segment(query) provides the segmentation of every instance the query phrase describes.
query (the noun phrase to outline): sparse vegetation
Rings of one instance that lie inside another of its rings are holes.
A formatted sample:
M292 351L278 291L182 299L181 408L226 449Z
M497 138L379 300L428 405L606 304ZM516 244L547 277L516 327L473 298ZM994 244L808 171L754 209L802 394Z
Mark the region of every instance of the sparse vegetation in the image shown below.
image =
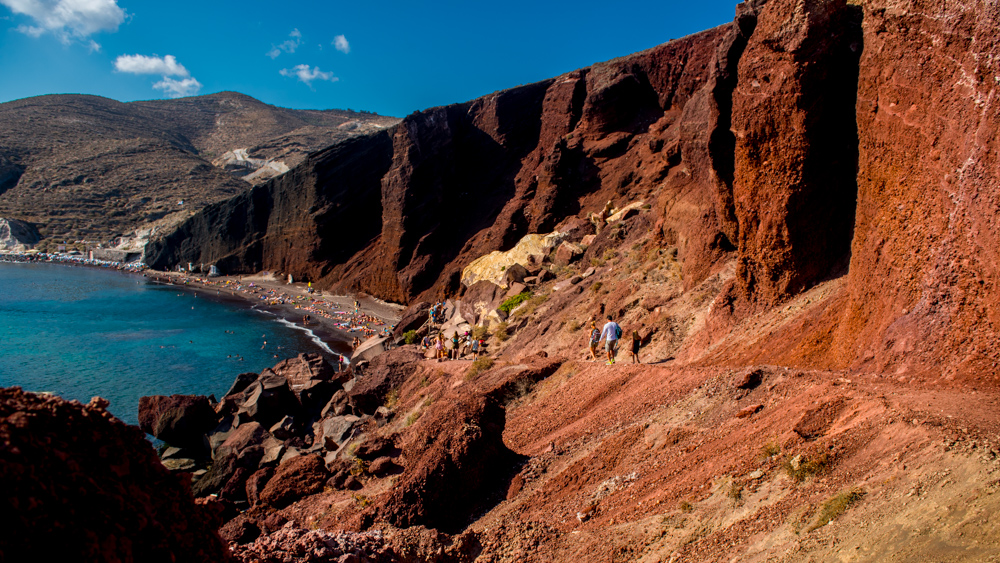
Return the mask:
M800 455L788 458L783 462L782 467L786 473L794 482L799 483L826 470L829 464L829 456L824 453L819 456L815 459L808 459Z
M548 300L548 295L546 294L532 297L524 306L516 311L513 317L517 318L530 316L543 304Z
M596 294L600 291L603 286L602 282L596 282L590 286L590 292Z
M371 503L370 499L364 495L352 493L352 498L357 506L361 508L367 508Z
M679 503L679 509L685 513L689 513L693 511L693 506L689 501L684 500Z
M423 412L419 410L410 414L405 421L405 425L408 427L415 423L420 417Z
M574 332L579 331L582 326L582 324L578 321L574 319L569 322L568 326L568 330L572 332Z
M430 382L428 376L424 375L420 381L419 384L419 388L424 388L428 386Z
M414 344L418 341L417 331L413 330L410 330L405 332L404 332L403 336L405 344L409 345Z
M395 407L398 402L399 396L399 389L393 389L388 392L385 399L384 406L391 409Z
M359 477L363 476L367 474L369 469L368 464L365 460L355 457L350 472L354 477Z
M490 335L487 328L482 325L478 325L472 329L472 337L477 340L489 338Z
M500 342L506 341L509 337L508 330L508 326L509 326L507 322L502 322L498 324L498 325L494 335Z
M816 521L805 530L808 532L822 527L842 514L854 504L861 500L866 493L860 488L855 488L850 491L844 492L837 495L826 501L818 512Z
M465 378L468 381L475 379L479 374L491 368L494 364L494 360L487 356L485 356L475 360L466 373Z
M733 481L730 485L727 491L727 497L731 499L734 503L738 504L742 501L743 495L743 486L735 481Z
M768 459L778 455L781 451L781 447L776 438L771 440L770 440L763 445L761 449L761 458L766 461Z
M532 298L532 293L529 291L525 291L503 301L498 308L499 310L509 314L522 303Z

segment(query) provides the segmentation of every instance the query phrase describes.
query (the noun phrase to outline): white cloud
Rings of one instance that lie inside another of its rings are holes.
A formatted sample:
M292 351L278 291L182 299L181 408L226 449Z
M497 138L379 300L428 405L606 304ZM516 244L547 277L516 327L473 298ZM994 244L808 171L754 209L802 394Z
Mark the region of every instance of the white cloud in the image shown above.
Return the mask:
M177 80L164 76L161 81L154 84L153 88L163 91L168 97L173 98L192 96L198 93L203 85L194 78L186 78L181 80Z
M183 65L179 64L174 56L170 55L161 58L157 56L148 56L136 54L137 55L121 55L115 60L114 65L116 71L135 74L157 74L165 76L178 76L185 77L189 76L189 72Z
M283 69L278 72L283 76L288 77L295 77L311 87L313 81L318 80L334 82L340 80L331 72L326 72L322 71L317 67L311 67L306 64L300 64L290 69Z
M0 4L7 6L13 13L27 16L34 20L35 25L19 25L16 30L33 37L37 37L49 31L67 45L71 40L83 40L98 32L105 31L115 32L125 19L127 13L117 5L117 0L0 0Z
M265 55L273 59L277 58L283 51L289 53L294 53L301 44L302 34L296 27L289 35L292 39L287 40L276 46L272 44L272 48Z
M170 54L164 57L137 55L120 55L114 62L115 71L140 75L151 74L161 75L161 80L153 84L152 88L163 91L165 95L171 98L175 98L196 95L203 85L190 75L189 71ZM179 79L170 78L171 76L181 77Z
M346 54L350 52L350 46L348 41L345 36L341 34L336 36L335 37L332 43L338 51L340 51Z

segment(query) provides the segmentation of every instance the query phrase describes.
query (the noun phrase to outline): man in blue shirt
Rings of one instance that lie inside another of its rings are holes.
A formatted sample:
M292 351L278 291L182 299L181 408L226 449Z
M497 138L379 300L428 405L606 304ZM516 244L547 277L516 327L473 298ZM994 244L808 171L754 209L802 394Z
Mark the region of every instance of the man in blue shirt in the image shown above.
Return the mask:
M605 347L608 359L607 365L611 365L615 363L615 356L617 352L617 347L618 341L622 333L621 327L613 321L609 314L607 317L608 322L604 326L601 335L601 339L605 341Z

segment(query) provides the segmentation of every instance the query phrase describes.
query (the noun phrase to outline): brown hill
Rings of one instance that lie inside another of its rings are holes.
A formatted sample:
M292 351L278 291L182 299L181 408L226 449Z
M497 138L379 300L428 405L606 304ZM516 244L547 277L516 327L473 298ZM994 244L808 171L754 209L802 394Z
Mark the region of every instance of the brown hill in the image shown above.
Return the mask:
M309 153L354 135L393 123L397 120L372 114L333 110L323 111L293 110L271 106L241 94L226 92L192 98L123 103L95 96L71 95L44 96L0 103L0 216L32 221L50 238L104 240L169 216L176 221L209 203L241 193L250 186L212 163L230 151L244 148L249 156L262 162L271 159L294 167ZM238 164L230 167L243 175L252 170Z

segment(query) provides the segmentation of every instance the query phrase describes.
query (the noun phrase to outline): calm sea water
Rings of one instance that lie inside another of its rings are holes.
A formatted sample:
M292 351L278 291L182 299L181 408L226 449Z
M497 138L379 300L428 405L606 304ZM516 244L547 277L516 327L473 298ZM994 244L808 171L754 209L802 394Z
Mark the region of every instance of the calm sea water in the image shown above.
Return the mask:
M333 358L311 334L277 321L276 317L241 306L214 301L174 287L156 284L143 277L104 270L48 264L0 264L0 387L19 386L29 391L48 392L85 402L97 394L111 401L109 410L127 423L136 424L139 398L144 395L193 394L222 396L239 372L258 372L300 352L322 352Z

